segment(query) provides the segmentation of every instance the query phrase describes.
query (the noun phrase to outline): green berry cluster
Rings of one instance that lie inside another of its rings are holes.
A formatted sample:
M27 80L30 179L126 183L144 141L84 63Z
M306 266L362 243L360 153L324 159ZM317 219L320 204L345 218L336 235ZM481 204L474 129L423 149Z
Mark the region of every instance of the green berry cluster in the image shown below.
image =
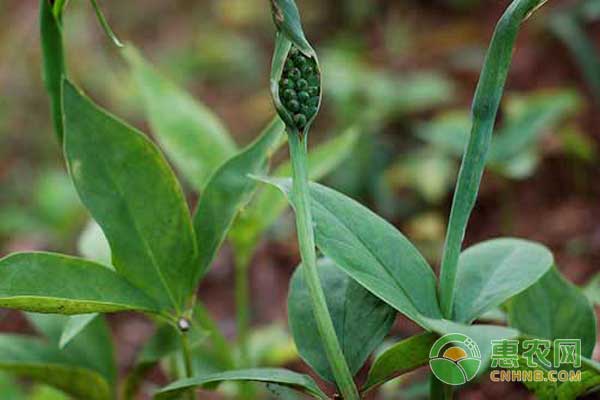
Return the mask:
M293 116L293 120L299 130L304 128L309 120L316 114L319 102L320 88L320 78L317 66L315 60L306 56L296 48L292 46L285 63L283 74L279 84L279 96L286 110Z

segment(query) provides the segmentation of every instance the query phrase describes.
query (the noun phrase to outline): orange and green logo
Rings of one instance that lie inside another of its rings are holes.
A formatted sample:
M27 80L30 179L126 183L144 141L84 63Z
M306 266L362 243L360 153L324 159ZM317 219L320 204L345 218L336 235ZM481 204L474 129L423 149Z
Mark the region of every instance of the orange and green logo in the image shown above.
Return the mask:
M430 351L429 358L429 363L432 371L437 378L444 383L451 385L461 385L471 380L476 376L481 364L481 354L477 343L472 339L465 335L457 333L453 333L442 336L434 343Z

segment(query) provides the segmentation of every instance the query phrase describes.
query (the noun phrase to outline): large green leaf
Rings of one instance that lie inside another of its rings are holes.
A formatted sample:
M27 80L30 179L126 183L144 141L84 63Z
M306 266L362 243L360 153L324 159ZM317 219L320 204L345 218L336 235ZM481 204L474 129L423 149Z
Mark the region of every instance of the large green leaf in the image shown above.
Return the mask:
M218 249L224 240L234 220L241 208L245 206L250 199L257 186L257 182L247 176L251 174L258 174L266 172L269 157L283 136L284 130L284 123L276 116L259 137L238 154L227 161L211 176L202 195L197 209L194 216L194 226L200 251L200 260L198 268L192 276L195 283L208 269Z
M352 374L356 374L370 355L381 343L391 328L396 316L396 310L392 308L373 295L352 279L329 259L321 259L318 263L318 272L334 327L348 366ZM336 382L329 365L313 313L309 290L304 282L303 267L299 266L291 279L288 300L288 318L293 337L301 357L322 377L331 382Z
M553 255L545 246L536 243L520 239L508 238L501 238L483 242L469 248L462 253L459 259L454 305L454 321L470 323L487 311L499 305L511 297L523 291L540 279L553 266Z
M361 389L363 392L368 391L388 381L389 380L427 364L429 360L429 354L431 347L438 337L435 333L423 333L403 340L394 344L379 355L371 366L367 380Z
M417 323L422 325L425 317L437 318L441 316L437 301L436 286L436 279L430 267L415 247L399 232L390 224L357 202L327 187L313 183L310 186L311 205L315 227L316 243L321 251L354 279L378 297ZM281 189L289 198L292 188L290 179L266 178L265 182L275 185Z
M236 256L247 259L251 256L263 232L271 226L284 211L287 205L286 201L280 194L277 189L270 186L265 186L256 195L244 212L240 213L230 233L231 238L235 246ZM308 156L309 176L311 180L319 180L337 167L347 157L354 146L358 137L358 133L355 127L351 127L342 134L312 149ZM287 161L279 166L273 173L275 176L286 177L291 175L291 163Z
M156 400L180 398L181 394L185 391L195 387L201 387L209 389L215 388L218 384L224 381L252 381L270 383L287 386L310 395L314 398L327 400L328 398L319 388L316 384L309 376L283 369L268 369L255 369L232 371L185 379L174 382L160 390L155 397Z
M189 211L182 191L170 167L157 148L143 134L114 117L94 104L82 94L70 82L66 81L63 88L65 123L65 151L70 173L81 199L103 230L111 246L113 264L120 273L159 302L162 309L174 309L181 313L196 284L190 278L196 269L197 249Z
M25 377L54 386L77 398L95 400L108 400L113 399L112 390L109 384L98 372L82 367L65 355L56 347L51 346L38 339L21 336L1 334L0 339L0 368Z
M556 268L552 268L534 285L514 298L509 304L509 319L510 325L529 335L547 339L581 339L582 356L591 357L596 341L596 320L594 311L590 303L581 290L564 279Z
M129 45L124 52L125 57L129 63L143 99L146 113L152 129L168 156L197 190L203 189L206 181L214 170L228 158L234 154L236 147L225 127L219 119L207 108L192 98L189 94L161 76L139 53L135 48Z
M0 260L0 307L13 308L29 311L66 314L82 314L94 312L110 312L126 310L134 310L152 312L159 312L158 304L118 274L106 267L86 260L50 253L15 253Z

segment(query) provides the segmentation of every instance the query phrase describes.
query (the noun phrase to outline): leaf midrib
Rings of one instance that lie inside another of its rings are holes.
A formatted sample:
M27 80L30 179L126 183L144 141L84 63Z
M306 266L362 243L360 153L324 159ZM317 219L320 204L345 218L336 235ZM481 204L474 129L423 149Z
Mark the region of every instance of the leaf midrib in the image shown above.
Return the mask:
M149 256L152 265L157 273L162 285L166 291L170 301L178 313L180 312L179 305L176 301L171 289L167 283L157 262L153 251L146 239L142 234L137 222L132 213L131 208L126 198L122 192L121 186L117 183L119 182L113 178L112 174L105 172L110 171L103 157L99 157L103 171L115 188L116 189L116 193L124 205L128 216L137 235ZM152 298L155 298L152 294L147 292L145 288L140 288ZM113 119L108 115L102 113L104 116ZM141 135L140 133L134 131L134 134ZM142 136L142 141L147 140ZM153 144L149 143L150 147ZM130 281L125 276L124 278ZM100 112L102 110L95 110Z
M403 286L399 284L398 280L390 273L387 267L372 250L359 235L353 234L353 235L357 240L369 253L375 260L383 269L392 280L397 287L399 287L403 294L413 308L414 308L415 314L409 317L416 322L421 321L420 315L421 313L415 305L413 301L406 291ZM337 217L337 215L324 204L321 204L315 201L314 197L312 197L313 202L313 206L321 207L350 232L352 231L342 220ZM404 313L407 311L403 311L397 310ZM374 291L373 293L377 295ZM318 230L318 224L317 227Z

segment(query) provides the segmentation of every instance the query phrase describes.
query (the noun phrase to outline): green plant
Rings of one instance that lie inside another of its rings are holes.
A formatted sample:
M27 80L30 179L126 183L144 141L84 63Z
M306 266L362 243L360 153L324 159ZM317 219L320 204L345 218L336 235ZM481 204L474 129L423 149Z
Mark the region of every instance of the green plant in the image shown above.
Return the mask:
M514 0L496 27L473 102L471 133L464 153L449 222L439 280L421 253L392 225L343 193L309 181L309 170L317 178L337 164L354 142L357 133L352 129L308 155L309 130L319 111L323 82L317 55L303 33L298 10L293 0L271 0L272 12L277 31L271 75L271 91L278 114L256 140L240 150L211 112L155 72L132 47L125 54L140 89L152 127L165 151L191 185L203 194L194 213L190 213L182 187L160 150L143 134L96 105L65 76L60 23L65 2L41 1L46 74L57 136L64 142L65 156L70 175L81 200L101 229L90 228L81 251L100 261L42 252L14 253L0 260L0 307L77 317L30 315L30 319L47 341L0 335L0 368L55 386L78 398L107 399L118 397L112 347L104 319L95 313L130 311L147 314L158 326L155 335L146 343L120 394L124 398L134 397L144 372L164 358L172 362L168 373L176 380L156 393L156 399L192 397L195 386L210 389L225 381L255 381L289 387L319 399L330 398L309 376L278 368L251 368L247 269L259 236L283 209L282 200L273 197L273 186L281 190L293 208L302 262L291 279L288 303L290 328L300 355L324 380L334 383L344 400L358 399L393 378L427 364L432 343L441 335L460 332L479 345L484 371L490 361L492 340L530 336L550 339L581 338L585 379L578 383L541 383L528 387L543 399L571 399L600 385L600 367L589 359L595 343L595 318L587 298L558 274L551 252L541 244L514 238L492 239L462 250L463 237L476 199L519 26L542 4L542 0ZM236 252L237 347L228 342L194 294L228 235ZM425 331L392 345L377 356L364 383L358 386L353 377L386 337L399 311ZM275 171L275 177L266 177L270 156L281 144L286 130L291 161ZM507 314L510 327L474 323L499 306ZM433 399L451 399L453 389L432 377L430 393ZM240 385L239 397L256 398L250 388ZM260 181L271 184L253 198ZM98 14L104 29L115 38L103 17ZM244 206L253 211L239 215Z
M370 349L347 332L345 319L335 324L339 315L348 316L352 321L366 304L379 304L368 296L361 297L340 282L352 279L371 293L430 332L398 343L377 358L361 391L363 393L396 376L426 363L430 346L436 336L452 332L467 335L479 344L483 366L490 360L490 339L513 338L526 334L553 339L571 335L585 342L583 353L588 358L594 345L595 319L588 302L577 289L567 289L554 268L552 253L545 246L520 239L504 238L485 241L460 253L468 219L476 199L496 116L509 67L518 28L543 2L532 0L516 0L508 8L498 24L487 55L473 103L471 134L463 157L448 228L439 281L439 304L436 279L427 263L410 242L390 225L364 207L338 192L316 184L307 185L302 158L308 129L298 132L298 125L289 116L289 110L279 102L277 85L272 85L276 106L287 123L292 160L297 159L293 179L259 178L280 188L295 209L303 264L302 273L292 280L289 308L292 328L301 355L323 378L335 382L345 398L356 398L355 387L347 378L348 371L354 373L364 360L364 354L355 355L356 351ZM323 398L323 393L315 392L313 383L291 378L288 373L269 370L246 370L194 378L175 383L161 390L158 398L166 398L188 388L228 380L254 380L282 383L304 391L316 398ZM286 57L291 45L282 46L282 36L314 58L313 52L304 39L295 7L288 1L272 1L278 32L272 82L280 82L282 62ZM588 359L585 369L593 378L584 384L553 387L541 384L550 398L558 397L573 398L597 384L598 368ZM503 304L508 308L511 325L519 330L490 325L472 325L484 312ZM557 310L551 302L540 307L525 303L541 296L532 294L549 286L570 294ZM381 303L381 314L373 313L373 322L363 321L365 330L385 331L386 317L385 304ZM452 398L453 388L432 378L431 398ZM531 318L518 316L533 309L548 318L555 314L557 327L551 328ZM315 272L315 244L326 258L322 260L319 274ZM330 336L332 324L337 339L349 339L343 349ZM567 318L575 312L582 316L578 324L568 323ZM304 308L307 303L312 305L314 321ZM348 274L335 276L333 265ZM318 335L308 333L311 326L317 327ZM375 341L383 336L377 333L369 336ZM345 297L346 303L339 307L340 297ZM345 287L340 294L334 287ZM343 360L337 359L342 351ZM323 293L321 285L328 287Z

